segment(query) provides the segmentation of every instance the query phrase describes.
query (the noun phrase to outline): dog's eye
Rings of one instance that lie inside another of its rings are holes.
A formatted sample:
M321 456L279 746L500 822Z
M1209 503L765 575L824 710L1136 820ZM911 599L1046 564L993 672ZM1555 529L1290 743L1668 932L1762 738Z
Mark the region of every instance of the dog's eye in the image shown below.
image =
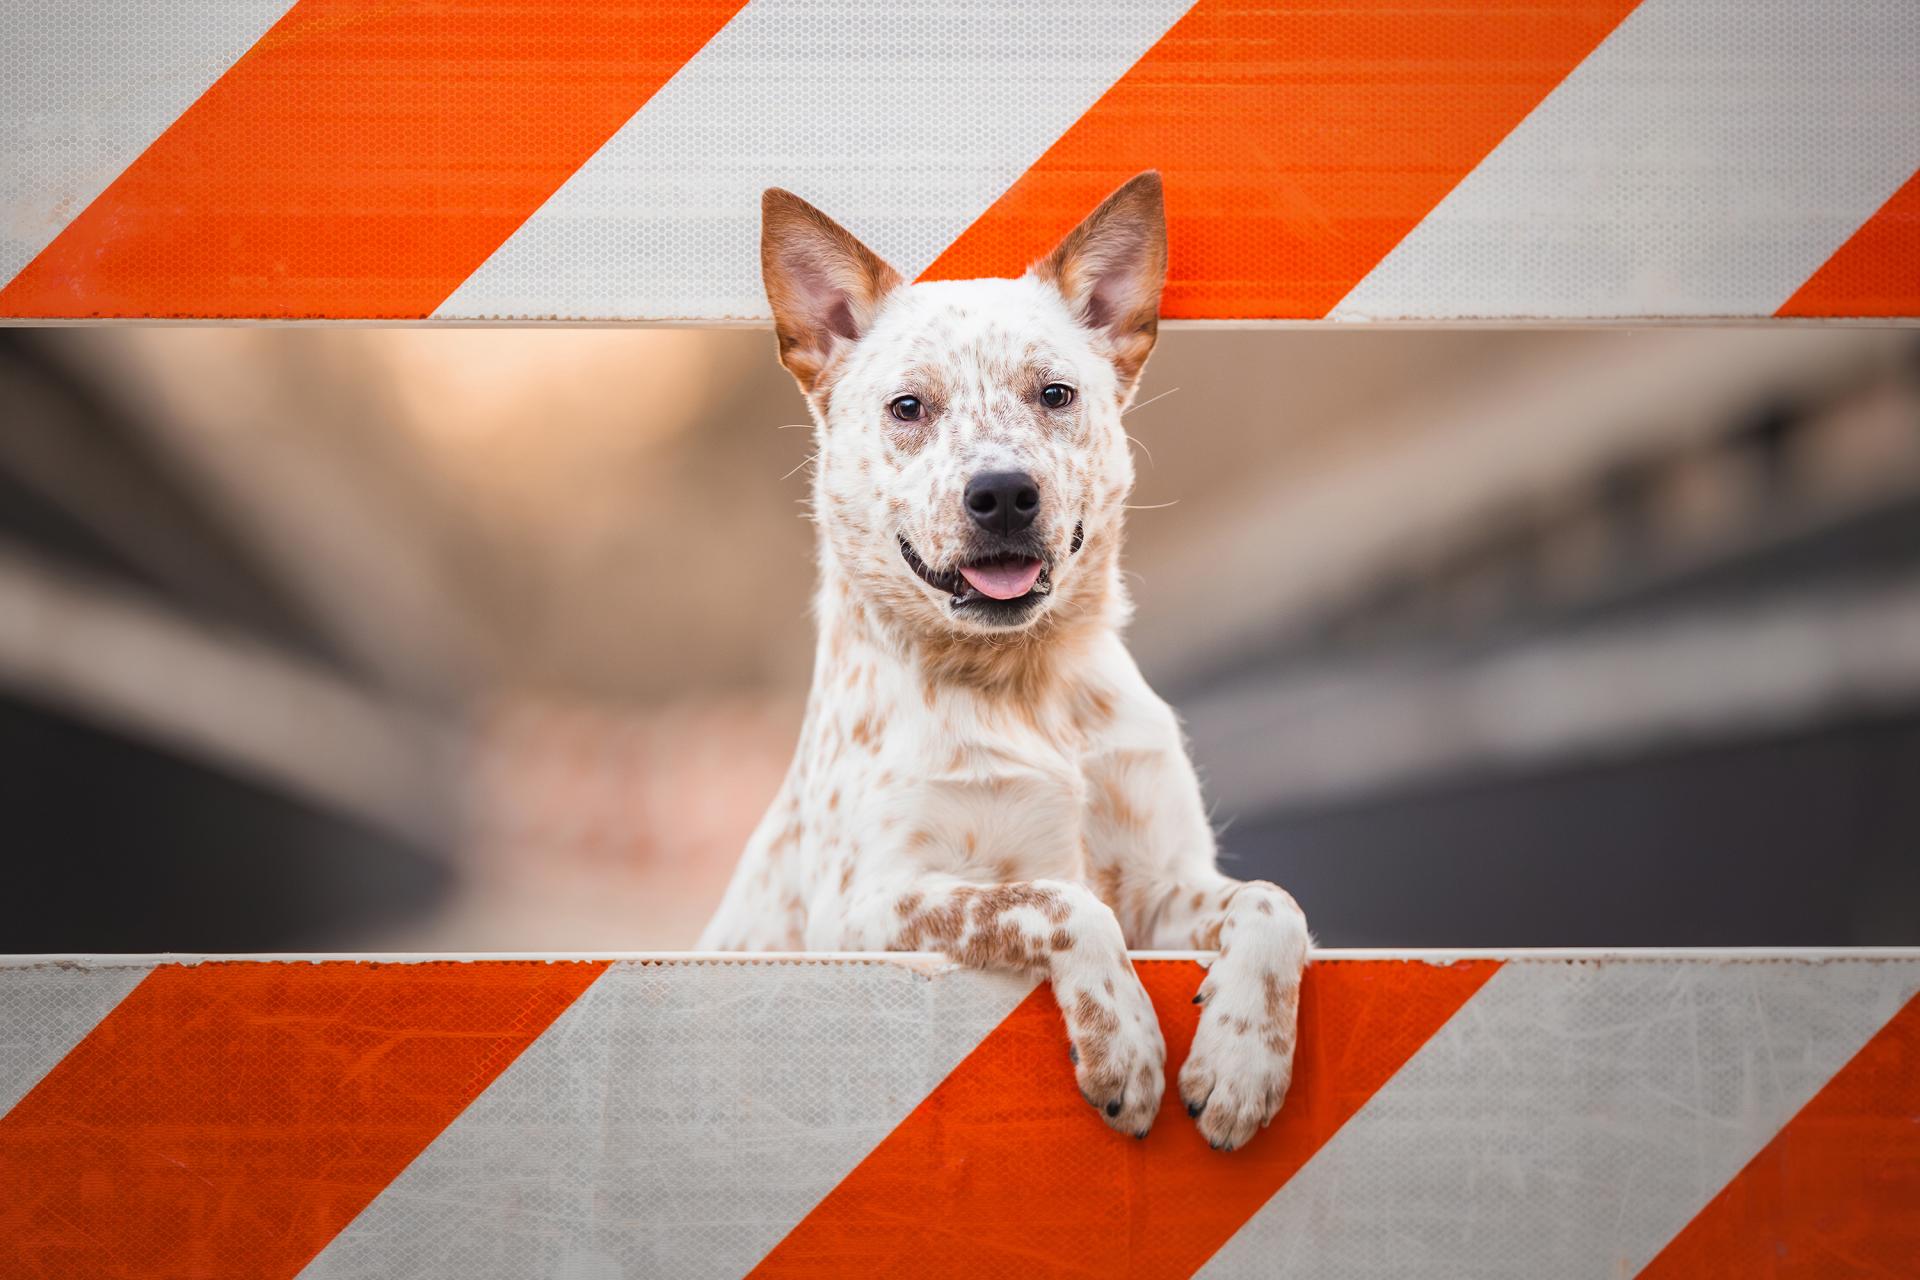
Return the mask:
M1052 383L1044 387L1040 394L1043 403L1048 407L1054 409L1063 408L1071 404L1074 397L1074 391L1071 387L1058 383Z
M889 410L896 419L907 422L917 421L923 417L924 405L918 398L910 395L901 395L889 402Z

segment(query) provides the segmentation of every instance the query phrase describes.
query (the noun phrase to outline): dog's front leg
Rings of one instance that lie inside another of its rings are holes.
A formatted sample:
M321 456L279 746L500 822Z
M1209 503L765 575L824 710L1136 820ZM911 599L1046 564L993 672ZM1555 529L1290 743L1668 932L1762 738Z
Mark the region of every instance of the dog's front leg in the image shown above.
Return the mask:
M1304 916L1289 894L1266 881L1240 882L1214 872L1168 885L1145 946L1219 951L1194 999L1204 1005L1192 1048L1178 1078L1181 1096L1203 1135L1217 1148L1233 1150L1247 1141L1277 1113L1291 1081L1300 986L1310 942Z
M923 876L897 886L854 896L844 945L867 949L938 951L969 967L1047 975L1066 1022L1080 1090L1111 1128L1144 1139L1159 1106L1163 1092L1165 1049L1156 1015L1127 955L1123 933L1114 913L1082 884L1052 880L980 885L944 876Z

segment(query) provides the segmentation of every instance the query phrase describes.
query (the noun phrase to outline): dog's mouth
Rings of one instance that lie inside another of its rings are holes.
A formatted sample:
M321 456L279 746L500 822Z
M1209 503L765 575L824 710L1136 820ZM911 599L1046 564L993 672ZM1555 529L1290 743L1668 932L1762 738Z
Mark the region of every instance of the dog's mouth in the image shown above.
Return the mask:
M1025 549L999 552L971 559L948 570L937 571L928 566L907 539L900 538L901 553L912 571L932 588L949 596L949 607L993 621L1015 621L1053 592L1052 566L1047 557L1028 553ZM1078 551L1085 539L1082 527L1076 526L1070 553Z

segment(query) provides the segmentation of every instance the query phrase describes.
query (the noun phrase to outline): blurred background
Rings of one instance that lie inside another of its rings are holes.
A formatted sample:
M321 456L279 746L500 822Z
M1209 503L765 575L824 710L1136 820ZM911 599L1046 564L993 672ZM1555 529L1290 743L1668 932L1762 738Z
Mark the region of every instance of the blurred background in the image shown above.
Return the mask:
M0 950L654 949L690 946L789 760L811 658L805 408L762 331L129 328L0 329L0 801L6 808ZM1501 332L1175 329L1164 336L1129 424L1141 470L1129 550L1140 663L1186 718L1232 871L1285 883L1330 946L1920 943L1920 332L1808 327Z

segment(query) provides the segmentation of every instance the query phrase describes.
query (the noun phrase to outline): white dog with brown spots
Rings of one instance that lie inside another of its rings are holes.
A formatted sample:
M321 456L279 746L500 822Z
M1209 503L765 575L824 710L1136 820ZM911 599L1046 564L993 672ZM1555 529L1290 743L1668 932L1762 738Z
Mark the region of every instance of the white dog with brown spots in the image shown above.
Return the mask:
M1205 1004L1178 1089L1204 1136L1219 1149L1241 1146L1277 1112L1289 1085L1308 930L1292 897L1270 883L1236 881L1217 870L1215 841L1175 713L1145 683L1121 638L1131 610L1119 571L1124 504L1135 477L1122 419L1155 341L1166 254L1160 179L1149 172L1122 186L1022 278L909 284L847 231L793 194L764 194L763 268L783 362L806 393L818 431L811 507L819 536L818 651L799 749L781 791L750 841L702 946L730 950L938 950L966 965L1047 975L1065 1018L1081 1091L1115 1130L1144 1137L1162 1101L1165 1047L1153 1009L1127 957L1128 947L1218 950L1197 997Z

